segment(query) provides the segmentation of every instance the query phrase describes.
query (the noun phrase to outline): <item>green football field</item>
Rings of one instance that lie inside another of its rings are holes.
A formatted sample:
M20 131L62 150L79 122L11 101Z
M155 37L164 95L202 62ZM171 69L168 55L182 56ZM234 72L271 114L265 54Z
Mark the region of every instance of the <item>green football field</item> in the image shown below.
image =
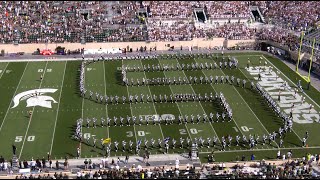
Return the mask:
M39 158L46 157L48 151L55 160L66 156L75 157L79 141L73 139L77 119L83 118L86 125L85 118L98 118L97 128L82 128L83 136L95 137L97 141L97 147L93 147L91 138L89 144L85 143L80 144L82 158L104 156L106 152L101 149L100 139L111 138L112 143L116 141L119 142L119 151L115 152L112 148L111 157L133 153L127 151L122 152L121 140L137 142L142 139L142 148L144 139L150 140L152 138L156 140L169 137L177 140L178 147L174 149L170 148L169 153L181 153L188 152L189 148L185 144L183 149L179 148L179 138L208 138L219 137L218 144L214 149L205 147L198 149L202 160L212 151L216 152L216 159L220 161L232 161L238 155L254 153L257 157L268 159L273 157L279 147L279 137L274 143L264 145L260 143L251 151L248 146L235 146L235 136L259 135L261 140L262 135L277 132L283 120L276 115L257 91L251 90L248 82L245 88L227 84L200 84L148 86L132 86L127 87L121 84L121 72L119 68L123 65L135 66L154 65L204 63L220 62L222 58L220 54L218 59L201 58L178 60L174 58L154 60L118 60L93 63L85 67L85 87L94 92L98 92L103 95L122 96L146 94L152 95L167 94L194 93L198 94L222 92L233 111L233 120L229 122L202 123L196 124L189 123L180 125L176 122L170 125L160 124L162 125L122 126L100 127L100 117L124 117L131 116L172 114L177 118L180 114L189 115L206 114L220 112L222 107L216 102L191 102L165 103L128 103L115 105L111 104L105 105L80 96L79 89L79 81L81 61L11 62L0 62L0 154L8 159L12 157L12 144L17 145L17 156L21 159ZM287 81L291 87L301 78L282 62L276 58L258 53L237 53L235 54L226 54L239 59L239 69L221 69L186 71L131 72L127 74L128 78L140 79L144 78L204 76L232 76L249 81L258 81L245 68L249 57L253 67L259 66L260 56L264 65L265 60L272 69L281 71L280 78ZM310 118L310 114L318 114L317 118L304 123L294 122L292 132L287 133L284 139L283 151L293 150L298 153L315 152L320 150L320 144L318 140L319 114L320 93L312 87L298 94L306 97L305 102L315 105L311 113L307 108L297 108L297 119ZM48 107L32 106L34 97L23 97L21 93L31 90L42 89L55 89L54 92L45 94ZM222 136L233 136L233 145L220 152L221 146L220 141ZM310 135L307 141L308 147L302 147L302 140L307 130ZM163 153L160 148L150 148L151 154ZM30 119L28 115L30 110L34 111ZM42 73L43 80L39 81ZM304 87L307 83L302 81ZM13 100L19 96L18 100Z

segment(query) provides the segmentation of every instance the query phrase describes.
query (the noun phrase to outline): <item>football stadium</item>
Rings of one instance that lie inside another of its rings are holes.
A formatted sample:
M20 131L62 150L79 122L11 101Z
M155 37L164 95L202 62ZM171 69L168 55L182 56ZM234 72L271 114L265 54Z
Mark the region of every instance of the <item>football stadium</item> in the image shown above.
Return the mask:
M320 174L319 162L320 154L319 130L320 126L320 58L319 3L315 1L79 1L2 1L0 5L2 9L0 35L0 179L5 178L31 179L35 178L56 179L189 179L232 178L241 179L318 178Z

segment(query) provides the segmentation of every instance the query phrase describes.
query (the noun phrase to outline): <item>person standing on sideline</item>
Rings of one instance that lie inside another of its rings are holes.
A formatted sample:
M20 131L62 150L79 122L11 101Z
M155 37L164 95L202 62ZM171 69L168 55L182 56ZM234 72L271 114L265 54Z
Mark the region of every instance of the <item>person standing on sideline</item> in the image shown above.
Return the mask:
M81 158L80 157L80 147L77 147L77 159Z
M254 161L255 159L255 155L253 154L251 154L251 161Z
M16 146L14 144L12 145L13 155L16 155Z
M128 162L129 157L130 156L126 155L125 160L125 164L129 163Z
M31 118L32 114L32 110L30 110L29 112L28 110L28 114L29 120Z
M281 157L280 149L277 153L277 159L280 159Z

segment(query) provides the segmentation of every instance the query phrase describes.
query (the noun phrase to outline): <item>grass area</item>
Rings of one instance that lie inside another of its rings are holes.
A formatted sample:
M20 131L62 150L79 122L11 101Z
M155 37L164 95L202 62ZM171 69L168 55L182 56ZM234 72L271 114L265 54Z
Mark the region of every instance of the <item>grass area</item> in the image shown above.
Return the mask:
M248 82L246 88L224 83L212 84L203 84L140 86L126 87L121 84L121 75L118 69L123 65L141 67L149 65L154 65L204 63L219 63L222 59L219 54L219 59L199 58L177 59L173 58L165 59L134 60L99 62L88 65L85 70L85 87L94 92L100 93L101 95L124 96L145 94L152 95L188 94L223 93L233 112L233 120L229 122L210 122L195 124L190 123L179 125L176 121L172 124L143 125L100 127L100 117L122 117L126 120L126 116L154 115L173 114L176 118L180 115L199 115L222 112L222 106L217 102L201 102L195 101L172 103L141 103L109 105L98 103L88 98L80 97L78 89L81 62L68 62L64 61L0 63L0 102L0 136L2 140L0 144L0 154L7 158L12 156L12 143L17 146L17 153L20 159L40 158L45 157L48 152L55 158L59 159L65 156L76 157L77 146L81 148L81 157L94 157L106 155L106 151L101 148L100 139L111 138L112 142L119 141L119 151L115 152L112 145L111 155L116 156L135 153L127 150L122 152L122 141L129 142L135 143L141 140L144 147L144 141L153 139L157 147L158 141L168 137L177 141L175 149L170 148L169 153L187 153L189 149L184 140L184 148L180 149L179 137L193 139L201 137L206 140L215 136L219 137L218 146L209 148L205 147L199 149L201 161L206 162L207 153L216 151L215 161L234 161L236 157L244 155L248 158L253 151L257 159L270 159L274 158L278 149L279 139L269 145L258 144L251 152L248 146L235 146L235 136L259 135L261 140L262 135L277 131L282 124L282 119L278 117L257 92L251 89ZM239 69L221 69L186 71L128 72L128 79L157 78L189 77L194 76L200 77L231 76L249 81L258 81L245 68L249 57L253 67L259 65L260 53L238 53L229 55L236 57L239 61ZM317 139L319 123L312 123L304 124L294 123L294 132L288 133L285 137L282 151L285 152L291 148L297 157L308 152L317 152L319 144ZM33 102L26 97L19 99L17 107L12 108L14 104L13 98L23 92L34 89L42 89L44 88L56 89L54 93L46 93L45 95L52 97L51 107L29 106ZM82 132L84 136L96 137L97 141L97 147L93 147L93 142L91 137L89 144L79 142L71 138L75 130L76 120L82 117L86 125L86 118L98 118L97 128L89 128L83 127ZM280 78L287 80L290 86L294 85L300 77L282 62L275 58L263 55L268 63L281 71ZM315 105L314 109L319 112L319 107L313 102L320 102L320 96L318 91L312 87L304 92L308 95L305 101ZM222 151L220 141L222 136L233 136L231 146ZM309 131L308 148L301 148L301 140L304 136L305 131ZM149 148L151 154L163 153L164 149L155 148ZM27 113L33 109L33 114L30 119ZM41 73L44 78L40 81Z

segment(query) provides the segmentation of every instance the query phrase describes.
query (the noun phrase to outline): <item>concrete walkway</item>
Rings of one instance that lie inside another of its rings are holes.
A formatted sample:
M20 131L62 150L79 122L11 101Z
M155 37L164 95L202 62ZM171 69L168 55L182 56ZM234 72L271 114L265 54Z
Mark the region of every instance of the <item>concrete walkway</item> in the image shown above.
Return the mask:
M165 165L171 166L175 166L176 164L176 160L179 160L179 164L181 165L185 165L189 164L191 166L195 163L200 163L200 161L199 160L195 161L188 159L186 154L163 154L159 155L150 155L149 158L148 163L152 166L167 166ZM84 163L85 159L89 160L90 159L91 159L92 163L97 164L95 165L102 164L103 160L109 164L111 167L111 163L113 159L115 163L117 163L118 157L111 157L107 158L99 157L100 158L89 158L73 159L68 160L69 166L69 168L79 168L83 169L84 167ZM143 157L137 156L129 156L129 158L128 163L125 163L125 156L119 156L120 161L119 166L120 167L125 167L123 166L129 167L133 166L137 167L139 165L142 167L146 167L146 163L143 161ZM63 165L64 159L62 160L58 160L60 163L63 168Z

